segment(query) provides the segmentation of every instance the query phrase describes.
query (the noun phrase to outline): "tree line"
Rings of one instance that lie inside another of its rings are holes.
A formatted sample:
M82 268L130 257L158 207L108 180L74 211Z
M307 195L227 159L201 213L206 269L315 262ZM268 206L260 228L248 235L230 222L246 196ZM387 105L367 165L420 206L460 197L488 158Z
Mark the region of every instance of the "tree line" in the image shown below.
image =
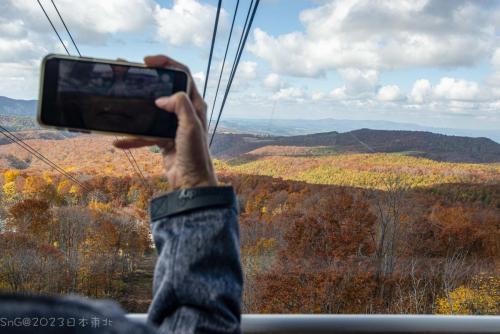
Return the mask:
M397 174L387 174L378 190L332 185L317 185L264 176L221 173L221 183L233 184L238 195L240 210L241 254L245 277L244 313L432 313L455 314L500 314L500 218L499 187L492 184L448 184L416 189ZM93 176L81 181L92 191L86 192L68 181L48 172L31 174L27 171L10 169L3 172L0 202L0 290L22 293L78 293L97 298L105 297L128 301L126 308L132 312L144 312L146 306L134 304L135 291L150 289L152 276L144 275L144 281L137 278L147 272L152 273L155 256L147 216L148 200L152 195L169 189L163 177L149 177L146 182L133 177Z

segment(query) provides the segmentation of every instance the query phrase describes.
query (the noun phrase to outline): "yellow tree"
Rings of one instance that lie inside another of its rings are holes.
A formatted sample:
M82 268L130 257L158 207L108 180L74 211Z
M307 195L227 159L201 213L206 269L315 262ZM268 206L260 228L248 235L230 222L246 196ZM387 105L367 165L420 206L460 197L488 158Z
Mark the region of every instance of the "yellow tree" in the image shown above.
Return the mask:
M75 185L72 185L69 191L70 198L70 202L73 204L74 204L78 203L81 198L82 194L81 188Z
M25 180L23 190L24 194L30 197L34 197L35 196L43 191L46 185L45 181L40 177L36 176L28 176Z
M71 183L69 180L65 179L59 183L57 188L57 192L60 196L64 196L69 193L69 192L71 188Z
M11 202L15 200L17 196L16 185L14 181L10 181L10 182L4 184L3 187L3 196L5 201L7 202Z
M10 169L4 172L4 183L9 183L15 181L15 180L20 174L21 173L17 170L14 170Z
M52 184L53 182L53 178L49 171L44 171L42 176L46 183L48 184Z
M500 311L500 278L496 277L476 277L470 286L460 286L443 297L438 299L436 303L436 313L441 314L453 314L476 315L497 315Z

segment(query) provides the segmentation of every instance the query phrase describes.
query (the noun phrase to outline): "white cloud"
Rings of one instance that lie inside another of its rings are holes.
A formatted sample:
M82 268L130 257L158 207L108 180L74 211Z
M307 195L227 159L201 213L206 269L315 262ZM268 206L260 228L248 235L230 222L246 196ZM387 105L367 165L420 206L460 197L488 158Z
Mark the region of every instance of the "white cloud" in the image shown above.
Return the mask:
M24 24L22 20L17 19L11 20L10 21L6 18L0 17L0 36L2 36L5 38L21 38L26 36L26 32L23 28Z
M0 36L0 62L7 62L24 59L32 59L37 57L47 51L42 45L37 45L31 41L27 39L5 39Z
M152 19L154 4L153 0L109 0L105 1L95 0L82 1L60 0L57 3L58 8L77 43L81 45L93 45L106 43L114 33L125 32L138 32L142 31L155 22ZM6 62L39 61L43 55L49 52L65 52L37 3L30 0L8 0L0 3L0 62ZM64 40L66 45L70 45L69 37L64 33L64 29L51 3L46 0L41 2L49 16L53 18L53 22Z
M272 95L271 99L274 100L293 100L297 101L304 100L305 96L305 91L302 89L295 87L289 87L287 88L281 88L279 91Z
M283 79L281 76L275 73L270 73L265 77L263 81L264 87L272 91L278 91L279 89L288 87L288 85Z
M462 80L464 79L459 79L444 77L440 81L434 89L434 94L437 98L460 101L471 101L479 99L481 91L479 86L477 82Z
M212 35L215 12L215 7L195 0L175 0L170 8L161 7L152 0L90 0L86 1L60 0L56 4L78 45L104 45L117 33L144 32L151 28L156 32L158 38L176 46L185 45L205 46L209 42ZM1 61L15 61L14 56L26 59L40 59L43 54L54 50L59 42L38 5L31 0L8 0L0 4L0 33ZM64 29L50 1L42 0L45 9L67 44L71 48L69 37L64 33ZM222 9L219 29L223 30L227 13ZM84 54L85 47L81 47Z
M241 80L248 80L255 79L257 75L257 64L256 62L248 61L242 61L239 65L237 71L236 77Z
M25 99L33 99L38 90L38 70L35 64L27 63L0 63L0 96L7 96L12 98Z
M345 81L345 94L352 96L357 96L364 93L373 93L377 84L378 80L378 72L374 70L361 70L354 68L347 68L338 70L339 74Z
M71 29L79 33L81 39L82 33L91 35L102 34L109 34L119 32L134 32L141 31L150 24L151 20L153 2L149 0L108 0L104 1L100 0L74 1L70 0L59 0L57 4L61 12L63 12L66 20Z
M500 48L497 48L493 54L491 58L491 63L494 69L494 72L486 78L486 82L490 87L491 92L495 97L500 98Z
M170 8L162 8L152 0L92 0L84 1L58 0L56 4L72 34L84 55L88 45L104 45L116 37L116 33L134 33L157 32L159 38L173 44L205 45L211 37L215 12L215 7L192 0L176 0ZM5 95L22 98L31 98L37 93L38 70L41 59L45 54L52 52L65 53L64 49L57 38L37 3L30 0L7 0L0 2L0 69L2 80L0 95ZM47 0L40 0L59 32L70 52L75 53L51 2ZM221 14L221 28L222 32L226 15L224 10ZM23 81L26 89L20 88ZM16 83L9 86L9 82ZM33 75L27 75L28 71Z
M489 90L485 87L481 87L477 82L448 77L442 77L437 85L433 86L428 79L421 79L416 81L408 97L409 101L417 104L432 103L438 101L450 101L450 106L460 106L467 102L475 102L484 101L491 98L487 92Z
M237 72L234 78L231 88L232 91L237 93L249 89L256 80L257 76L257 71L258 65L256 62L248 61L241 61L238 67Z
M419 79L414 83L413 87L409 96L409 100L412 102L420 104L423 103L428 102L432 97L432 87L430 82L426 79Z
M300 20L305 28L304 32L296 31L276 36L271 35L259 28L254 29L254 41L249 48L255 55L269 62L275 72L299 76L319 76L332 69L351 67L362 69L387 69L413 67L451 67L473 65L489 55L495 42L494 15L479 2L467 1L417 0L398 1L386 0L377 1L363 0L339 0L329 2L313 9L304 10L300 15Z
M497 48L493 53L493 54L491 58L491 62L494 67L500 70L500 48Z
M313 101L320 101L325 99L326 95L325 93L321 92L313 92L312 96L311 97Z
M198 88L199 91L201 87L203 87L205 80L205 74L202 72L195 72L197 73L192 73L193 80L194 80L196 85Z
M173 8L161 8L158 4L155 8L154 13L154 17L158 27L157 34L159 39L168 41L171 44L177 46L189 44L199 47L204 46L210 42L212 36L214 23L216 12L216 7L208 4L204 4L196 0L174 0ZM227 15L226 11L222 9L220 15L219 28L223 26Z
M339 69L338 73L344 81L344 85L333 89L326 97L335 99L336 100L346 100L344 99L355 100L371 98L375 95L378 82L378 72L375 70L361 70L354 68L346 68L344 69Z
M500 92L482 85L477 82L458 78L443 77L434 85L427 79L420 79L415 82L409 93L405 92L397 85L378 86L377 76L373 74L369 75L365 72L354 72L342 75L346 80L345 84L332 90L328 94L316 91L311 96L311 101L333 103L339 103L346 107L364 108L366 110L384 110L397 107L399 111L406 110L430 110L438 114L451 113L455 115L478 115L482 113L495 114L497 110L490 106L499 101ZM363 83L355 85L359 80ZM400 102L396 104L392 102Z
M401 93L400 88L396 85L388 85L380 88L377 94L377 98L378 100L388 102L400 100L404 97Z
M269 73L271 74L267 75L263 82L266 88L274 90L279 89L281 80L279 75L275 73Z
M335 99L340 100L348 98L347 94L346 93L346 87L344 86L333 89L330 93L329 96Z
M84 44L101 44L110 38L112 33L123 32L136 32L141 31L154 22L152 19L154 4L153 0L91 0L83 1L59 0L56 4L77 42ZM3 5L1 17L21 20L25 29L53 34L48 22L37 4L30 0L9 0ZM49 1L41 1L50 17L57 18L57 14ZM64 27L56 20L52 21L61 32Z

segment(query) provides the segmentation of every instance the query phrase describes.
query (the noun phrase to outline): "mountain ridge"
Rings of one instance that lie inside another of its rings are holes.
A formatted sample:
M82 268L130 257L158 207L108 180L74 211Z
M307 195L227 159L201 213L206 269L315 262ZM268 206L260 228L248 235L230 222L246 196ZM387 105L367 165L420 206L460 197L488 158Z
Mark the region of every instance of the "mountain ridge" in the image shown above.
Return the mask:
M328 131L347 132L363 128L368 128L376 130L396 130L427 131L449 135L454 135L472 137L486 137L500 143L500 130L496 130L492 129L488 130L464 129L426 126L412 123L378 120L354 120L329 118L317 119L268 119L236 118L221 119L219 130L221 132L244 133L260 135L285 136L289 136L328 132ZM23 117L32 117L34 122L38 100L21 100L0 96L0 115L6 116ZM26 119L21 122L25 123Z
M434 131L417 131L409 129L420 126L409 123L400 123L388 121L357 121L329 119L320 121L314 120L301 120L300 124L304 133L290 136L248 133L238 133L238 128L261 129L256 132L266 132L263 127L256 127L263 120L240 120L231 119L222 123L222 133L217 133L212 151L217 157L234 157L247 154L255 150L268 146L275 146L274 152L280 153L279 147L296 147L295 151L299 152L301 147L309 147L328 148L323 153L346 152L356 152L360 153L381 152L387 153L402 152L439 161L485 163L500 162L500 144L485 136L475 137L435 133ZM37 127L34 117L36 110L37 100L18 100L0 96L0 120L3 125L13 130L33 129ZM395 129L390 130L367 128L365 127L347 131L332 131L339 128L343 130L363 124L373 125L377 127L406 127L407 129ZM314 133L307 133L319 122L330 131L321 131ZM43 134L30 133L31 138L55 137L51 134ZM280 122L293 125L296 120L273 120L273 126ZM55 136L63 140L65 136ZM262 154L256 151L252 154Z
M0 114L7 116L35 117L38 100L22 100L9 98L4 96L0 96Z
M469 137L486 137L500 143L500 130L483 130L437 127L427 126L411 123L399 122L380 120L353 120L329 118L317 119L254 119L230 118L221 120L220 124L222 128L227 129L226 132L245 133L260 135L288 136L326 132L332 131L343 132L347 132L363 128L368 128L376 130L395 130L426 131L448 135L464 136Z
M248 154L257 149L268 146L282 146L284 155L287 147L307 147L330 148L329 152L384 153L394 153L401 152L438 161L457 162L484 163L500 162L500 144L488 138L474 138L459 136L452 136L421 131L360 129L344 133L334 131L307 135L291 136L261 136L249 134L239 134L223 133L215 136L212 152L216 157L230 158Z

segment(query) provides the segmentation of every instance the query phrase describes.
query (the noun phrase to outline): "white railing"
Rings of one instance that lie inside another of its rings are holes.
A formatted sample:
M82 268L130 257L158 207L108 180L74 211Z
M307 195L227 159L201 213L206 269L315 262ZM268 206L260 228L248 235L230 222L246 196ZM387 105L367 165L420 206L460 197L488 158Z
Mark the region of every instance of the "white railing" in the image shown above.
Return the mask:
M479 333L500 333L500 316L447 316L425 315L316 315L246 314L242 316L243 333L372 333ZM128 317L137 321L146 322L146 314L129 314Z

